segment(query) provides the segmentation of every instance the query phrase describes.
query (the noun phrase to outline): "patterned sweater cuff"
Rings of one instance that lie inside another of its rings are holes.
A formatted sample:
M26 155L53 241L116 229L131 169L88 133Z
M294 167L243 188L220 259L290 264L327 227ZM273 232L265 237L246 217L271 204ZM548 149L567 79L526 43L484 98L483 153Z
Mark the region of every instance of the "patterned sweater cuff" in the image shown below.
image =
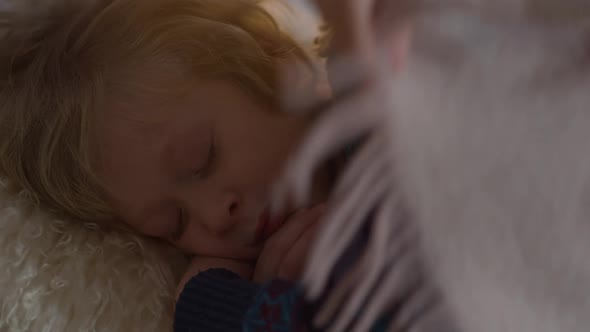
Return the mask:
M244 318L243 327L243 332L264 332L287 331L295 331L300 330L299 311L302 302L301 291L296 283L276 279L264 285L256 295Z

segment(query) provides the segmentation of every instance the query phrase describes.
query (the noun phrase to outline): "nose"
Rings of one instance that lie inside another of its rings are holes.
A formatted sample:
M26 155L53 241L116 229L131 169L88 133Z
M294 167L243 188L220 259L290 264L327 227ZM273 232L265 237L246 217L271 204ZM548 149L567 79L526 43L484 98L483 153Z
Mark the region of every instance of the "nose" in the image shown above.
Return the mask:
M201 222L207 230L216 235L223 235L230 231L237 222L238 221L242 203L240 196L232 192L227 192L220 195L216 201L209 200L209 206L204 208L203 210L208 212L200 214L202 218Z
M240 204L237 195L230 194L228 195L227 195L224 204L223 202L222 210L226 211L222 213L226 213L229 218L234 218L237 214Z

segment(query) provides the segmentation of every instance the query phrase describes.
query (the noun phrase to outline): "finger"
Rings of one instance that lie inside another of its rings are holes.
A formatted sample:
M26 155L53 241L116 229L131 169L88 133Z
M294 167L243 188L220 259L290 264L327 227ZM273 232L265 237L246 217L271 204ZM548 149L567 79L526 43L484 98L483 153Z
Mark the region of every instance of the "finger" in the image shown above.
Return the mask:
M253 277L253 281L260 283L266 282L274 276L276 275L277 266L282 258L285 251L289 244L288 243L289 239L296 236L300 233L307 227L307 223L299 220L301 215L304 215L307 210L302 210L297 212L287 220L285 221L285 225L274 234L267 240L261 253L257 261Z
M298 212L286 221L286 224L270 238L267 241L257 263L253 278L255 282L265 282L277 275L278 267L286 252L294 243L297 239L314 220L311 210L303 210Z
M299 279L303 270L305 264L312 244L316 236L319 226L318 222L309 227L297 241L293 247L287 253L283 260L282 260L278 270L277 276L282 279L289 280L295 280Z
M311 224L316 223L323 214L326 206L322 204L315 207L309 210L304 210L297 213L287 220L285 225L270 238L268 239L260 256L257 262L253 278L254 282L264 282L277 275L278 270L280 263L288 251Z
M311 186L313 170L324 160L324 156L329 152L341 148L377 125L381 114L384 110L381 106L384 101L378 89L366 89L350 95L338 103L336 111L327 110L309 132L295 156L288 166L284 175L276 186L273 197L273 203L284 202L291 194L296 204L304 203L308 196ZM359 109L364 111L359 113Z

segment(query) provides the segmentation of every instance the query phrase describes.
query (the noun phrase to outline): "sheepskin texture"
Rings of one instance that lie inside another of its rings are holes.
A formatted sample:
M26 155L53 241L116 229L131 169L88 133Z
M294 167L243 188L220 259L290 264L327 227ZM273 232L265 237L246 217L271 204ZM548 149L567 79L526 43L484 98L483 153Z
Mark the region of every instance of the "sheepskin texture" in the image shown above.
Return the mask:
M0 332L31 331L166 331L171 329L174 291L185 263L184 257L177 251L155 242L135 235L101 231L94 225L55 219L17 196L8 194L4 188L0 188L0 275Z

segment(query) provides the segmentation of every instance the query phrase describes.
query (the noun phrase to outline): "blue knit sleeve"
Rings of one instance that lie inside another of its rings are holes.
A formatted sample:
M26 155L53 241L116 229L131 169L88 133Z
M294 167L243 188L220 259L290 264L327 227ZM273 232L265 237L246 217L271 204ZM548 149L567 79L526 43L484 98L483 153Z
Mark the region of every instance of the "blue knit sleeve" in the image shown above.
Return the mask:
M309 330L309 326L311 315L304 313L314 307L304 303L302 288L296 283L276 279L260 286L248 280L243 279L235 273L222 269L212 269L200 273L191 279L186 285L177 302L174 321L174 332L195 332L199 331L224 332L287 332ZM386 330L388 319L382 319L370 331L375 332L382 332Z
M245 315L254 298L259 291L260 287L252 282L244 279L234 273L224 269L212 269L200 273L193 277L185 286L176 304L174 322L174 332L208 331L213 332L232 332L242 331L242 326Z
M243 321L243 328L242 332L286 332L307 331L322 332L330 329L318 329L312 328L313 306L306 302L303 295L303 288L296 283L275 279L261 287L252 302L247 311ZM383 316L375 322L369 332L387 332L391 317L387 316ZM311 308L312 312L308 312Z

